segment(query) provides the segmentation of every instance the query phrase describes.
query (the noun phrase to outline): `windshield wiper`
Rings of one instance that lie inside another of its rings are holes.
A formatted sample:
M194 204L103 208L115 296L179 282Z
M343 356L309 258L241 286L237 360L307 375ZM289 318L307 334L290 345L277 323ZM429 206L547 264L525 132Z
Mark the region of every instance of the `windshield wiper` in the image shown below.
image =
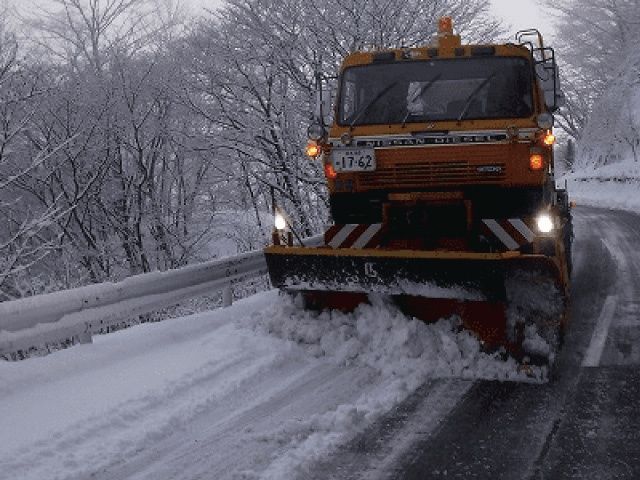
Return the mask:
M480 91L483 87L487 85L489 81L495 77L498 71L495 71L489 75L486 79L477 86L467 98L460 114L457 119L457 121L461 121L464 117L466 115L467 111L475 97Z
M417 93L412 98L419 98L438 80L442 77L442 73L440 73L420 88ZM407 104L407 112L402 121L402 127L404 128L407 120L411 113L408 108L408 101Z
M350 128L353 128L354 124L358 121L362 114L364 113L390 90L399 82L395 81L385 87L377 94L366 104L362 108L357 111L353 120L350 124Z

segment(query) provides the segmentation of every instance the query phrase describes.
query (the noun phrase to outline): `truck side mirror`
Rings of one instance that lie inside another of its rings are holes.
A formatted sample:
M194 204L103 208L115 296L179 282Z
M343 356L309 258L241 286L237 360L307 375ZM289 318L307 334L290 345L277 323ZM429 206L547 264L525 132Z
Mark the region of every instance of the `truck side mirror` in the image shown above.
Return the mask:
M315 122L323 127L330 125L333 121L332 98L332 93L331 85L325 80L318 75L316 78L315 105L314 107L313 118Z
M560 108L565 105L566 101L565 95L560 88L560 84L558 68L554 64L553 75L553 81L547 85L548 89L549 90L545 90L545 101L549 109L554 112Z
M328 84L324 84L321 94L321 112L323 125L327 126L333 124L333 119L332 98L331 91Z
M543 91L545 103L548 109L553 112L557 111L561 107L565 104L565 97L560 88L560 83L558 67L555 61L555 54L551 48L539 49L541 58L537 60L535 70Z

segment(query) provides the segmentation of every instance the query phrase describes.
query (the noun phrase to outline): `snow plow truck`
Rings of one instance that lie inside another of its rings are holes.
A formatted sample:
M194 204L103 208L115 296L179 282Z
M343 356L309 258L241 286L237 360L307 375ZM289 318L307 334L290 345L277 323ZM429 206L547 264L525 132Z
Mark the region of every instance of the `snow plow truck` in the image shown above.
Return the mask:
M545 46L538 30L518 31L515 43L463 45L449 17L442 18L432 46L355 52L343 59L331 121L326 121L325 109L331 108L320 93L315 119L308 130L307 154L324 165L333 222L319 247L294 244L284 212L276 212L273 244L264 249L272 285L288 292L301 294L308 308L351 310L374 294L389 295L405 313L429 322L455 314L461 318L461 327L474 332L488 349L503 349L526 363L552 363L567 323L572 233L571 208L566 189L557 188L554 178L554 113L563 102L554 50Z

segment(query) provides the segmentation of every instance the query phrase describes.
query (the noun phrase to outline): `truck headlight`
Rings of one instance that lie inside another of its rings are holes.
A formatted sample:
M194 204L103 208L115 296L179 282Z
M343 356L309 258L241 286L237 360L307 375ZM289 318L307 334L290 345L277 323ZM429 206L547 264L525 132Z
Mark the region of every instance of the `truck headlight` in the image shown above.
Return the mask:
M274 217L274 225L277 230L283 230L286 228L287 224L286 220L283 214L277 211Z
M548 214L540 214L536 219L536 225L539 232L545 234L549 233L554 229L554 225L552 217Z

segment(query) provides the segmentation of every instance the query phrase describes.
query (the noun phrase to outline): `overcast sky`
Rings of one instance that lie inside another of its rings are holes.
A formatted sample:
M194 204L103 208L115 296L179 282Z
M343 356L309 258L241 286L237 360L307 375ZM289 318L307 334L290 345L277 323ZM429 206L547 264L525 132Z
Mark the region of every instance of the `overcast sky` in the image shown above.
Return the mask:
M538 28L542 33L546 40L550 40L553 35L552 17L548 9L541 7L541 0L491 0L492 7L494 15L503 19L506 23L512 26L509 28L510 36L514 35L516 31L528 28ZM220 0L183 0L191 9L195 13L203 7L214 8L223 2ZM46 5L48 0L9 0L12 4L25 6L30 3L37 5Z
M542 34L547 44L553 35L553 17L548 8L543 8L540 0L491 0L493 12L496 16L502 18L506 23L511 25L510 32L513 36L519 30L531 28L537 28Z
M552 18L547 9L542 7L540 0L491 0L493 14L512 26L508 29L512 36L519 30L530 28L536 28L541 31L545 39L550 39L553 34ZM184 0L193 7L195 12L201 6L214 7L222 3L220 0Z

